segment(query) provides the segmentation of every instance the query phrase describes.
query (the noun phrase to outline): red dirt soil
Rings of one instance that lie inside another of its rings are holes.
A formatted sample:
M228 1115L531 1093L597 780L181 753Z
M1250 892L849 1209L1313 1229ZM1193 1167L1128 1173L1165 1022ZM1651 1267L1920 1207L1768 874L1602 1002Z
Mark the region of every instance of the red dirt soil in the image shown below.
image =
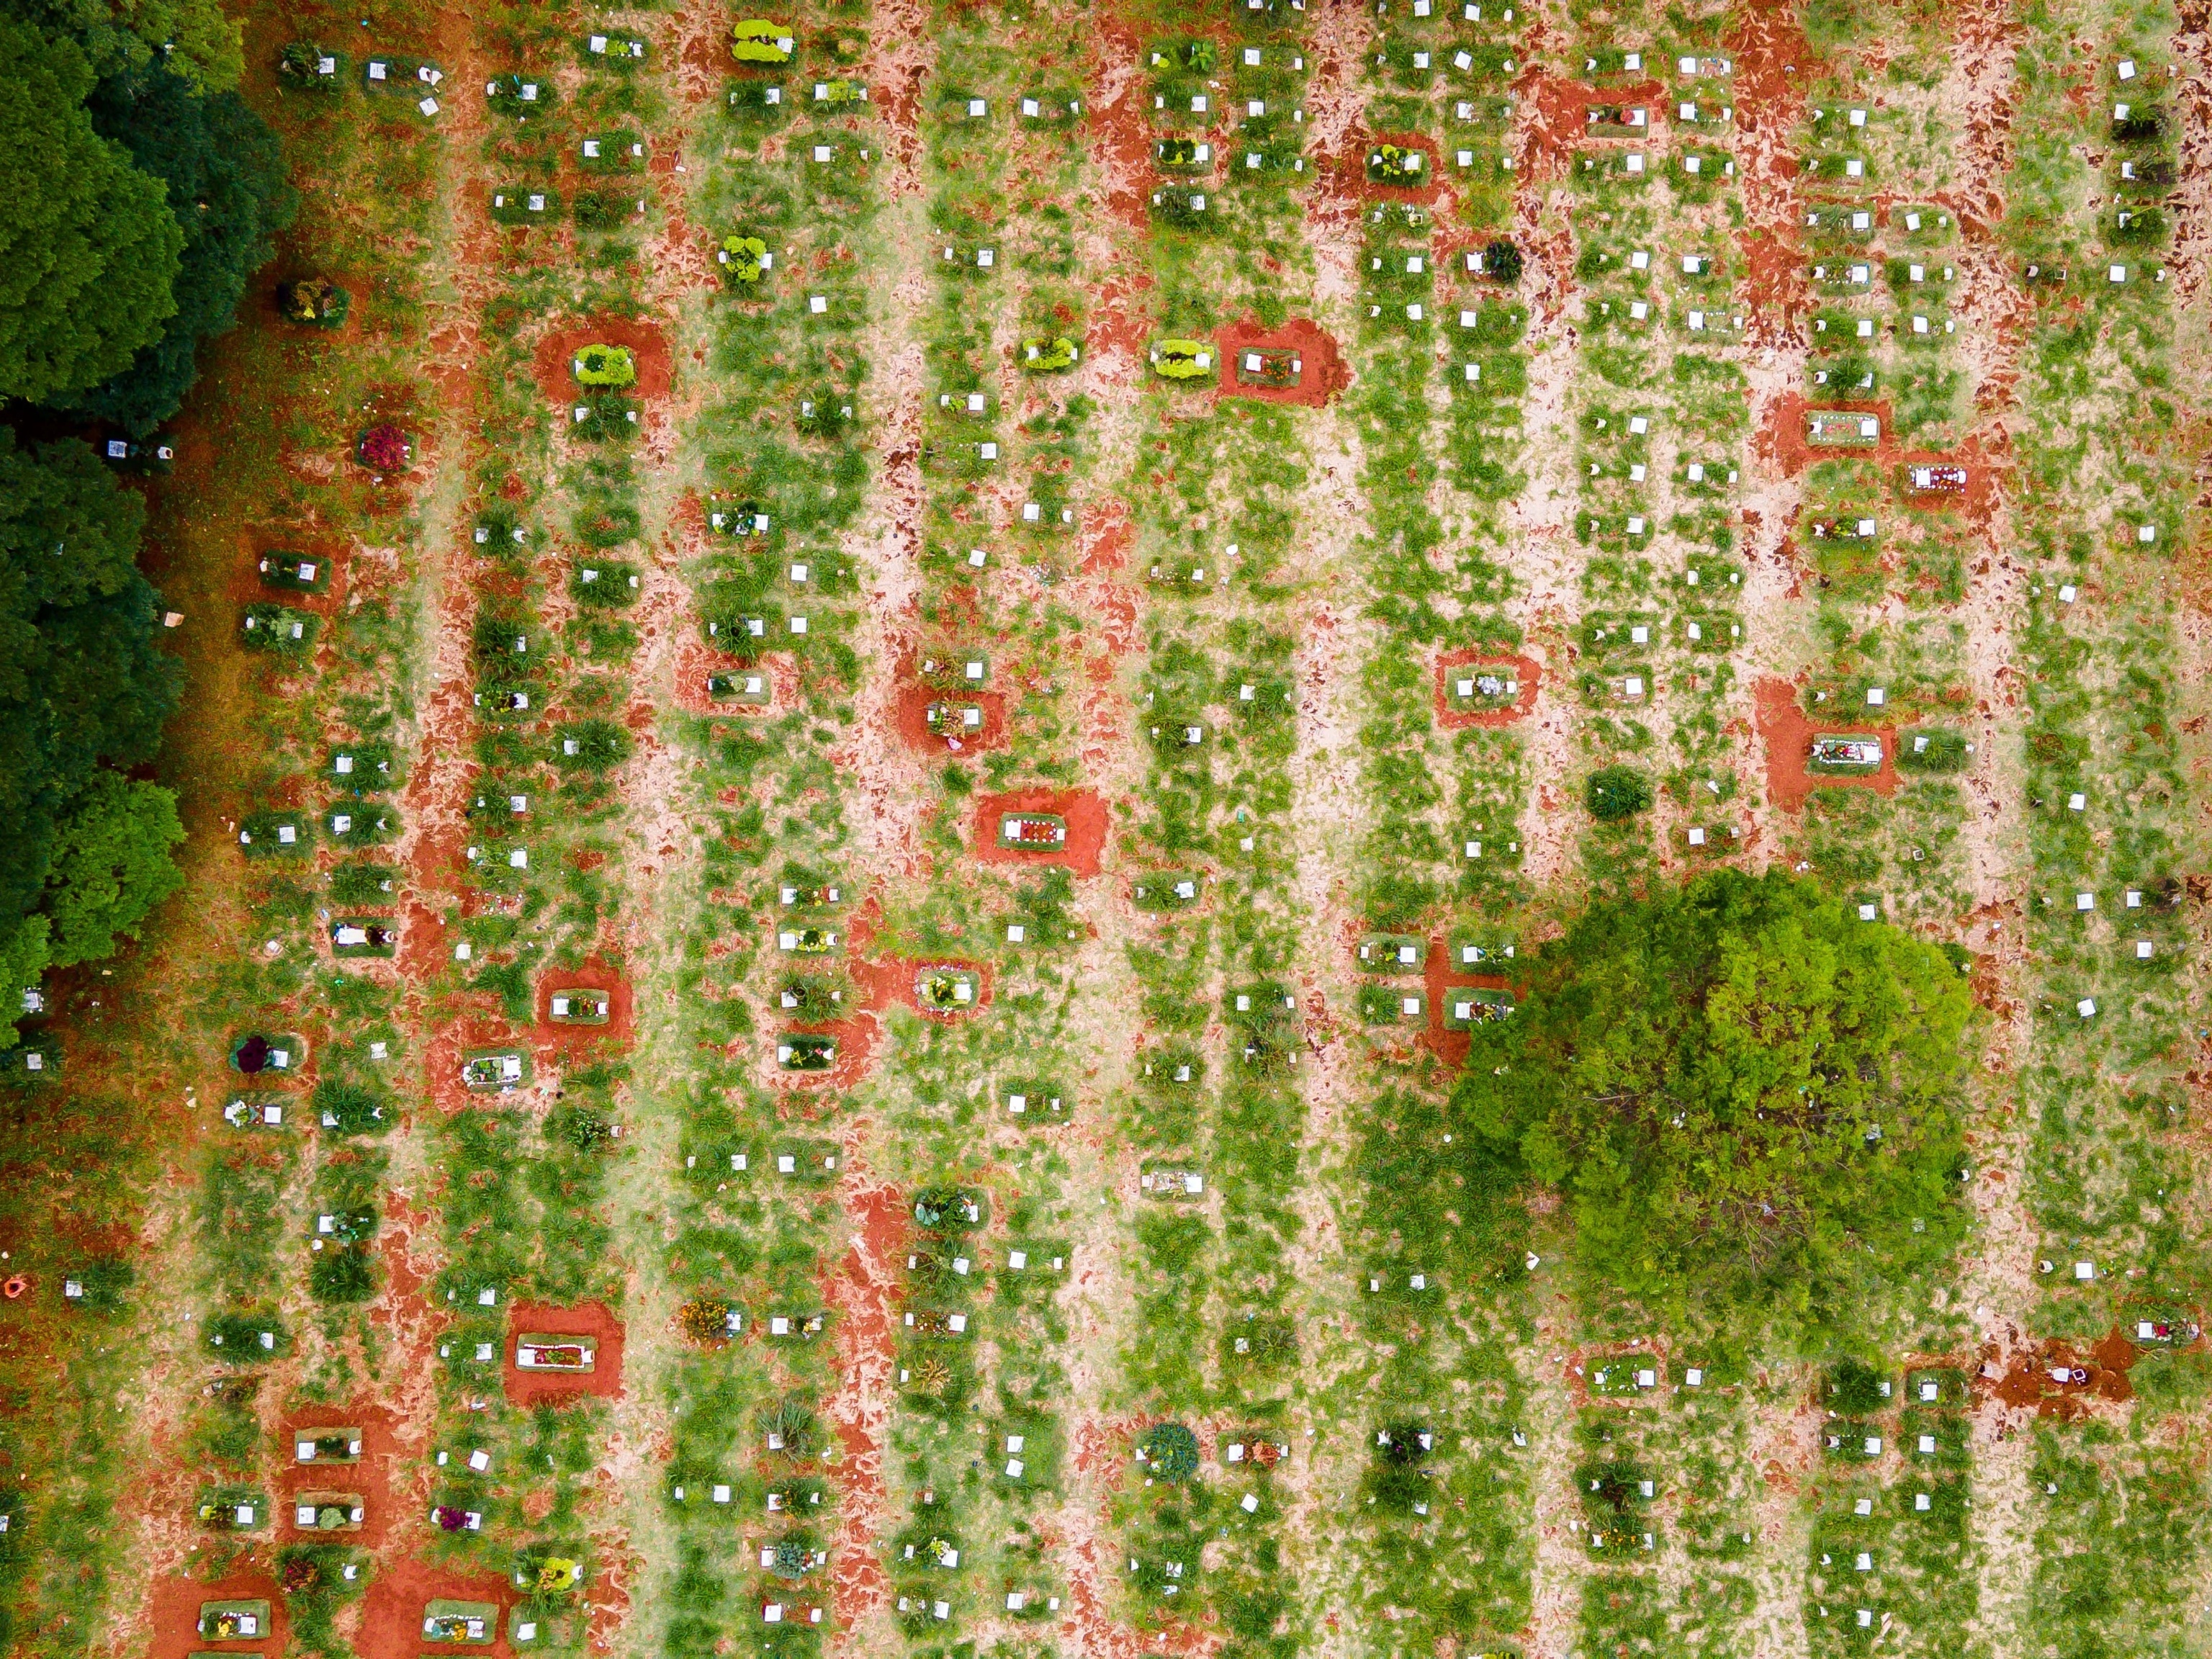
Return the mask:
M1095 792L1034 789L979 797L972 824L974 852L981 862L1000 865L1065 866L1083 878L1097 875L1109 823L1106 803ZM1066 820L1067 836L1064 846L1054 852L1031 852L999 847L997 841L999 820L1006 812L1039 812L1060 816Z
M989 1006L994 994L994 976L990 964L947 955L915 958L894 958L882 964L854 964L855 975L870 991L866 1006L872 1009L896 1005L928 1018L951 1023ZM921 1007L915 992L915 980L924 966L951 966L969 970L980 976L980 999L972 1008L947 1012Z
M1118 500L1108 500L1084 516L1081 530L1082 552L1078 570L1082 576L1098 576L1118 571L1126 567L1127 551L1133 534L1125 504Z
M974 754L995 746L1003 740L1006 729L1004 694L985 691L941 691L918 682L902 686L896 704L896 726L902 738L915 750L933 754L957 753ZM958 738L957 749L945 738L928 730L926 714L930 704L944 698L981 704L984 723L975 734Z
M1736 162L1741 198L1751 210L1748 222L1736 234L1737 252L1747 273L1744 286L1748 343L1788 350L1798 345L1795 329L1813 302L1801 238L1802 205L1796 187L1799 163L1790 137L1804 118L1806 89L1826 72L1799 25L1796 6L1758 0L1738 15L1724 41L1735 61L1735 125L1741 141L1730 147Z
M597 957L587 958L580 969L550 970L540 977L536 994L535 1015L539 1029L537 1038L541 1056L562 1057L603 1046L626 1046L634 1033L634 997L630 988L620 974ZM550 1011L553 994L581 988L604 992L610 996L607 1022L599 1025L552 1024Z
M1152 319L1143 300L1154 285L1149 272L1119 272L1102 285L1085 337L1086 356L1091 362L1118 358L1133 367L1145 365Z
M290 1499L300 1492L316 1489L354 1492L362 1494L365 1513L360 1531L338 1534L338 1542L374 1550L385 1544L395 1517L390 1487L393 1462L400 1455L393 1414L388 1407L373 1401L338 1407L318 1406L289 1413L283 1418L277 1454L283 1472L276 1484L280 1505L277 1518L280 1532L288 1537L299 1530L293 1525ZM300 1464L293 1453L295 1437L344 1425L362 1429L362 1455L354 1464Z
M1541 665L1526 656L1492 654L1465 648L1443 654L1437 661L1434 692L1435 713L1440 725L1448 729L1504 726L1523 719L1534 710L1540 683ZM1453 669L1480 665L1509 665L1514 667L1519 692L1513 708L1486 712L1459 712L1449 708L1447 682Z
M1598 87L1534 69L1513 83L1518 106L1534 112L1522 127L1522 143L1515 158L1516 173L1530 185L1559 177L1588 140L1598 137L1629 143L1656 143L1655 122L1641 130L1614 126L1595 127L1589 121L1589 110L1602 105L1643 106L1654 118L1665 112L1666 90L1656 79L1627 86Z
M1471 1032L1445 1029L1445 993L1453 987L1512 991L1516 988L1504 975L1455 971L1450 963L1449 941L1440 939L1431 940L1424 963L1423 980L1426 1000L1426 1027L1419 1041L1447 1066L1455 1069L1465 1062L1471 1047Z
M1129 76L1120 97L1108 103L1087 101L1084 124L1091 137L1091 152L1103 178L1107 211L1142 232L1149 224L1147 182L1151 175L1153 137L1143 76ZM1136 62L1143 45L1136 31L1118 17L1101 16L1091 24L1098 41L1111 55L1107 61Z
M1816 722L1800 708L1796 688L1790 682L1766 677L1754 684L1756 726L1767 751L1767 797L1775 806L1790 812L1801 811L1815 787L1869 787L1885 796L1894 793L1902 783L1895 767L1897 741L1894 727L1875 727L1850 718L1842 709L1833 721ZM1879 737L1882 744L1883 761L1877 774L1831 776L1812 775L1808 768L1813 737L1820 732Z
M582 1395L617 1398L623 1392L622 1369L624 1334L623 1324L599 1302L586 1302L568 1308L532 1304L511 1304L502 1354L502 1379L507 1398L514 1404L526 1406ZM524 1334L593 1337L599 1344L592 1373L563 1375L520 1371L515 1362L519 1340Z
M1273 331L1261 328L1256 319L1249 316L1218 331L1214 337L1221 357L1216 396L1245 398L1260 401L1320 407L1352 384L1352 375L1333 337L1309 319L1292 319ZM1303 360L1298 386L1274 388L1240 384L1236 376L1237 353L1247 349L1296 350Z
M289 1640L289 1620L283 1593L273 1577L259 1573L243 1573L207 1583L178 1577L161 1581L154 1585L150 1613L153 1632L150 1659L183 1659L195 1652L283 1654ZM270 1634L256 1639L217 1644L198 1636L196 1627L200 1608L207 1601L228 1600L265 1600L270 1604ZM416 1659L410 1646L405 1659Z
M2039 1416L2070 1420L2087 1414L2093 1401L2120 1404L2134 1399L2132 1386L2125 1373L2142 1357L2142 1351L2117 1327L2083 1353L2063 1341L2047 1341L2019 1358L1990 1392L2007 1406L2034 1409ZM2051 1368L2060 1366L2081 1369L2087 1375L2082 1382L2060 1382L2051 1377Z
M363 1614L355 1642L360 1659L433 1659L433 1656L472 1656L476 1659L514 1659L507 1637L507 1612L519 1598L507 1577L499 1575L465 1575L436 1569L410 1559L379 1564L363 1599ZM434 1598L495 1603L500 1612L497 1638L489 1644L425 1644L422 1636L423 1608Z
M1431 205L1436 202L1446 186L1438 141L1407 131L1352 135L1352 141L1344 154L1334 159L1332 165L1339 171L1340 188L1352 195L1371 200ZM1403 150L1419 151L1425 158L1423 169L1427 183L1418 186L1389 185L1370 181L1366 175L1366 159L1370 149L1382 144L1394 145Z
M633 353L637 380L629 386L604 388L609 392L647 401L666 398L671 387L671 363L666 344L658 327L635 320L610 318L559 329L541 341L533 353L533 369L542 391L550 399L567 400L584 390L574 378L572 364L583 346L597 343L626 347Z

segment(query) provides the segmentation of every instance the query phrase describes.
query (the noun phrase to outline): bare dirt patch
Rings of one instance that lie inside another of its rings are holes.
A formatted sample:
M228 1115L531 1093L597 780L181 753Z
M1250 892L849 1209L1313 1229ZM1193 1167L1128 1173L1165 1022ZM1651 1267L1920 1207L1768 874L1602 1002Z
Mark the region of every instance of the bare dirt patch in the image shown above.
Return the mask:
M507 1613L518 1598L507 1577L495 1574L466 1575L434 1568L413 1559L381 1564L366 1591L356 1650L362 1659L425 1659L426 1647L422 1636L423 1611L429 1600L442 1599L493 1603L499 1614L497 1638L489 1644L440 1644L428 1649L428 1653L483 1656L513 1659L513 1650L507 1638Z
M1099 870L1108 826L1108 810L1103 799L1091 791L1060 791L1036 788L979 797L972 822L972 849L981 862L1002 865L1065 866L1079 876L1096 876ZM1009 812L1051 814L1066 820L1066 838L1062 847L1051 851L1030 851L1000 847L997 839L1000 817Z
M1768 677L1754 684L1757 728L1767 752L1767 795L1773 806L1792 812L1801 811L1815 787L1866 787L1885 796L1893 794L1902 783L1895 766L1897 742L1894 727L1875 727L1842 715L1830 722L1817 722L1799 706L1796 688L1789 682ZM1882 745L1882 763L1877 773L1853 775L1815 775L1808 769L1813 738L1819 734L1879 737Z
M1309 319L1291 319L1276 330L1264 330L1255 319L1249 316L1220 330L1215 337L1221 365L1217 395L1318 408L1352 385L1352 374L1333 337ZM1302 367L1297 385L1280 388L1241 384L1236 375L1237 354L1246 349L1293 350L1298 353Z
M1663 105L1666 89L1655 79L1628 85L1600 87L1540 70L1530 70L1514 83L1516 98L1528 115L1520 131L1522 144L1516 158L1516 170L1529 185L1542 183L1563 174L1566 163L1593 137L1650 143L1654 136L1650 125L1641 129L1592 124L1589 111L1605 106L1642 106L1655 115Z
M289 1619L283 1597L275 1578L261 1572L236 1574L210 1583L173 1577L154 1585L150 1617L153 1631L151 1659L184 1659L198 1652L283 1654L289 1641ZM270 1631L264 1638L220 1643L204 1639L197 1633L197 1623L202 1605L211 1601L266 1600L270 1606Z
M581 389L573 370L577 353L586 346L596 343L625 347L632 353L637 378L631 386L605 389L647 401L664 399L671 390L672 374L668 348L658 326L633 319L605 318L560 328L540 340L532 355L533 371L545 397L556 402L571 398Z
M672 653L675 701L686 712L723 718L739 719L772 715L787 708L796 683L796 672L788 653L777 653L749 659L717 650L697 638L687 638L676 644ZM766 702L741 703L712 697L708 688L710 675L758 674L764 677ZM649 723L653 712L646 705L646 718Z
M511 1305L502 1356L502 1380L507 1396L513 1404L526 1406L584 1395L606 1399L621 1396L624 1325L603 1304L587 1301L568 1308L528 1303ZM519 1339L525 1334L590 1337L599 1344L592 1372L563 1374L520 1370L516 1362Z
M1003 694L986 691L945 693L917 682L902 686L894 708L899 736L915 750L933 754L974 753L998 746L1006 738L1005 698ZM943 700L979 704L983 721L979 728L956 735L937 733L929 729L927 717L929 706Z
M540 976L535 996L538 1042L542 1055L564 1058L604 1047L627 1048L635 1031L634 996L628 981L612 967L593 956L575 969L552 969ZM554 1024L550 1014L553 995L580 989L602 992L609 997L607 1021L599 1025Z
M2135 1398L2127 1372L2142 1357L2142 1352L2117 1328L2084 1351L2063 1341L2047 1341L2019 1356L1989 1392L2006 1406L2033 1410L2039 1416L2067 1421L2089 1415L2096 1403L2123 1404Z
M1425 1028L1419 1042L1447 1067L1455 1071L1465 1062L1471 1047L1471 1031L1446 1029L1446 998L1452 988L1477 988L1511 992L1516 988L1505 975L1455 971L1447 940L1431 939L1424 963L1423 980L1426 1002Z
M840 1359L840 1385L825 1404L825 1415L839 1437L842 1512L840 1546L832 1552L832 1607L839 1626L846 1627L886 1605L890 1589L877 1547L888 1520L888 1495L884 1468L894 1389L898 1262L906 1247L907 1214L902 1194L886 1184L845 1189L842 1204L849 1224L857 1228L844 1259L821 1280L825 1303L839 1315L836 1328Z
M292 1498L299 1492L313 1490L355 1492L362 1497L364 1514L360 1531L342 1534L342 1541L375 1551L385 1544L395 1519L392 1480L394 1461L401 1455L395 1413L371 1398L341 1407L320 1406L289 1412L282 1420L278 1446L283 1472L277 1481L280 1525L288 1534L302 1530L293 1526ZM362 1449L360 1459L352 1464L300 1463L294 1450L297 1440L339 1425L360 1429Z
M1534 711L1540 684L1541 666L1534 659L1525 656L1487 653L1476 650L1461 650L1444 653L1437 660L1434 691L1434 712L1439 725L1448 729L1504 726L1523 719ZM1447 687L1452 670L1483 666L1512 667L1518 691L1511 708L1478 712L1455 711L1449 707Z

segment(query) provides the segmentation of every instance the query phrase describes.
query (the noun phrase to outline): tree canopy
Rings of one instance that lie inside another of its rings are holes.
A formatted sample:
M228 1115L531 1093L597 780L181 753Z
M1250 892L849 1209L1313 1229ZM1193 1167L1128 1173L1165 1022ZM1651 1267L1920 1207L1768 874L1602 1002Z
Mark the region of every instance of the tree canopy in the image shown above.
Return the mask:
M96 131L124 147L143 173L163 180L184 224L184 243L173 283L174 311L125 368L66 400L66 405L115 422L136 435L143 435L177 410L196 375L198 343L230 328L251 274L274 254L274 236L291 218L297 199L285 176L278 143L268 127L234 91L204 95L182 75L159 61L115 73L100 82L86 105Z
M105 76L161 58L205 93L228 91L237 87L244 70L241 22L226 15L221 0L17 0L18 14L41 22L49 35L65 36L80 43L97 75Z
M171 857L172 848L185 838L172 791L103 769L92 775L59 830L48 884L47 907L51 915L51 965L60 968L112 955L119 935L134 937L148 912L181 885L182 878Z
M0 104L0 396L47 400L82 390L122 371L178 308L172 290L185 241L161 180L135 167L125 149L99 135L83 103L94 78L85 54L68 40L49 40L20 21L0 18L0 78L10 93Z
M49 958L65 963L99 955L114 931L128 932L161 895L138 854L175 822L156 812L142 792L154 786L95 784L103 765L128 768L151 758L180 691L181 670L158 646L158 598L135 565L145 508L137 496L117 483L84 443L70 441L25 450L0 428L0 823L7 823L9 857L0 860L0 959L10 977L1 995L33 980ZM41 908L52 908L60 930L52 928Z
M1784 1320L1828 1319L1865 1278L1948 1249L1958 1235L1966 1033L1972 1000L1956 966L1941 950L1886 924L1864 922L1815 885L1775 872L1759 880L1727 871L1638 902L1595 908L1534 957L1520 1009L1478 1030L1453 1100L1455 1121L1525 1181L1559 1189L1575 1224L1577 1261L1596 1285L1659 1306L1751 1301Z

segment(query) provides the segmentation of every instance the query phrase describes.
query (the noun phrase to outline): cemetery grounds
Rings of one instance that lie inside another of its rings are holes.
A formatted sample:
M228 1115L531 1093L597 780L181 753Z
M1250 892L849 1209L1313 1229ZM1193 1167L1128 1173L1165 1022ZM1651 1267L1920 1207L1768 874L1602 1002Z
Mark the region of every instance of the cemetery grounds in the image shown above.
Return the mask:
M181 792L189 887L127 961L58 983L9 1092L0 1596L22 1653L417 1655L432 1601L483 1609L499 1653L1003 1655L2176 1655L2208 1639L2202 1088L2205 15L2159 3L1752 5L826 3L777 11L488 4L247 7L248 94L283 135L304 207L264 284L320 275L351 297L335 327L258 309L216 347L151 500L155 568L191 684L161 773ZM1721 865L1814 874L1875 919L1955 945L1983 1012L1963 1242L1945 1273L1878 1286L1862 1328L1822 1352L1620 1302L1547 1205L1484 1186L1448 1107L1464 1035L1575 909ZM262 1604L271 1627L223 1643L195 1629L211 1602Z

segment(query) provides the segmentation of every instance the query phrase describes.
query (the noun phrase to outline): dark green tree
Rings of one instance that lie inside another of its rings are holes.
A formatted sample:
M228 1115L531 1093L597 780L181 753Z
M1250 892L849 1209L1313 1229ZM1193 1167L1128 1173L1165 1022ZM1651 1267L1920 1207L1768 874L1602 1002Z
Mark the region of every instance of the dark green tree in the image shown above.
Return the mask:
M1636 902L1594 908L1534 958L1520 1009L1478 1030L1452 1103L1458 1126L1528 1183L1559 1190L1575 1221L1577 1261L1594 1285L1679 1312L1692 1303L1736 1307L1800 1323L1837 1319L1865 1281L1946 1251L1956 1240L1970 997L1960 971L1940 949L1885 924L1864 922L1816 885L1776 872L1759 879L1726 871Z
M33 980L49 958L82 960L105 918L122 929L160 896L133 855L131 878L103 901L94 873L102 852L166 834L166 826L143 798L126 793L126 818L100 813L111 793L85 799L103 763L126 768L151 758L181 689L178 663L158 647L158 599L135 565L145 508L138 496L117 483L85 444L71 441L23 450L0 428L0 822L7 825L8 857L0 860L0 998L3 1019L18 988ZM63 934L58 939L41 910L65 833L76 836Z
M143 172L164 180L184 226L185 241L173 285L175 311L122 371L65 400L68 406L112 422L141 437L177 410L198 373L197 353L201 342L230 328L250 276L273 255L275 234L290 222L297 199L284 174L279 147L269 128L234 91L203 96L185 76L158 62L123 71L101 82L86 106L99 133L123 146Z
M244 70L240 21L227 15L221 0L15 0L16 14L39 24L48 35L74 40L89 58L95 73L103 76L161 58L205 92L234 89Z
M52 966L60 967L104 958L115 951L118 934L135 938L145 915L183 884L171 850L185 838L173 792L155 783L131 780L109 769L94 771L60 828L47 888L46 908L52 918Z
M177 308L171 290L185 238L166 200L162 182L132 166L129 153L98 133L83 104L94 76L83 52L67 40L50 40L21 21L0 17L0 81L9 91L0 103L0 155L6 157L10 177L0 192L0 397L47 400L75 392L123 371Z

